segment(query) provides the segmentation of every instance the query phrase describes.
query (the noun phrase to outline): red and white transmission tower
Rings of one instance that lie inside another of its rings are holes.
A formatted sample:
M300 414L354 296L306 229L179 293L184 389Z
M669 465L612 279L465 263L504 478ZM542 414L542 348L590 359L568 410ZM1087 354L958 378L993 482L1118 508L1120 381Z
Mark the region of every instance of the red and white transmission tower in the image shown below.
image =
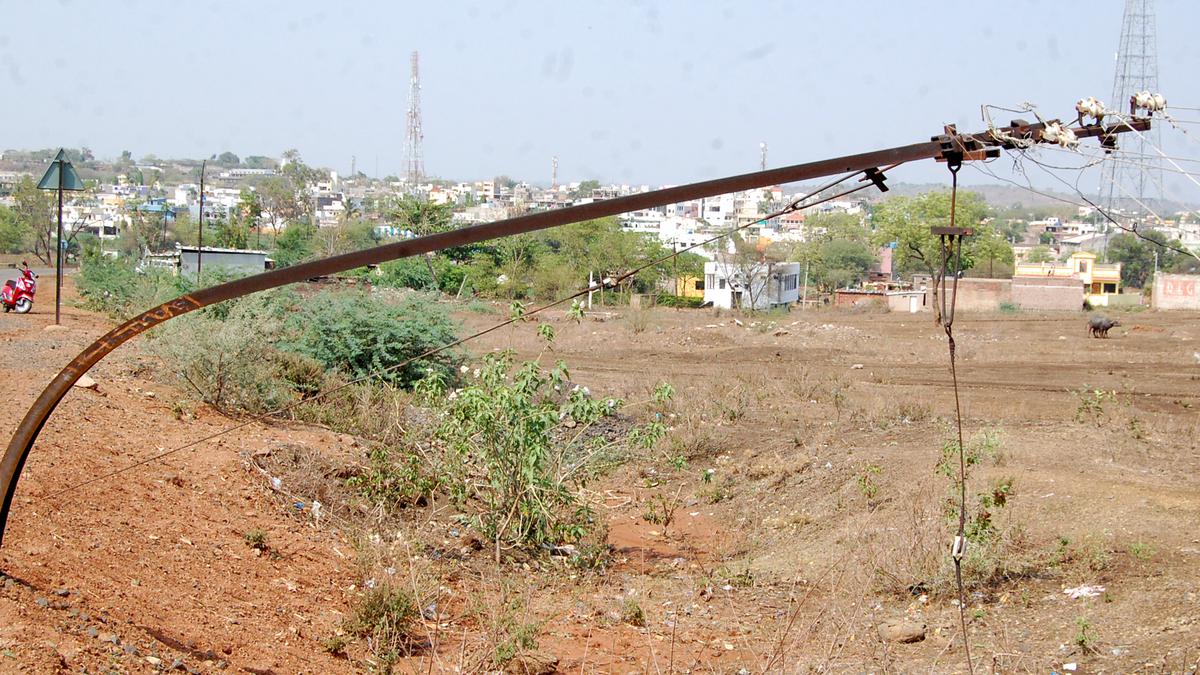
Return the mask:
M423 155L421 147L423 136L420 108L420 89L418 52L414 51L411 55L411 72L409 104L407 115L406 142L406 177L410 188L414 188L424 177Z

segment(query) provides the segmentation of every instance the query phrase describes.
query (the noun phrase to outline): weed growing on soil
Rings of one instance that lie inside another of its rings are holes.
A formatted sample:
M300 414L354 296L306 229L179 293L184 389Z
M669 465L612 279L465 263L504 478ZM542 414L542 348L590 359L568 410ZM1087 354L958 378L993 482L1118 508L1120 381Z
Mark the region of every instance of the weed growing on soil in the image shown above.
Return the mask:
M1078 400L1078 404L1074 419L1078 424L1090 419L1095 425L1100 426L1106 418L1105 403L1117 401L1117 392L1112 390L1091 389L1085 384L1082 388L1070 391Z
M268 547L267 542L267 535L262 529L255 529L244 534L244 542L251 548L260 551L266 551Z
M636 307L630 307L625 315L625 322L630 332L636 335L644 332L651 326L652 320L652 310L648 308Z
M1137 542L1129 544L1129 551L1138 561L1148 561L1155 555L1156 551L1154 547L1143 542Z
M538 638L545 622L529 620L527 603L521 597L514 594L509 584L501 581L498 596L490 601L483 598L476 599L473 612L487 640L487 647L477 668L469 668L466 672L480 672L502 669L538 649Z
M360 475L349 478L347 484L371 503L390 510L423 504L441 483L420 455L379 445L368 452L368 467Z
M344 636L334 635L322 641L322 648L329 654L335 656L344 656L348 642Z
M859 475L856 480L860 492L869 502L873 502L878 493L878 486L874 478L882 473L882 468L875 464L869 464Z
M646 626L646 616L644 611L636 599L630 597L626 597L623 603L621 613L621 621L626 624L637 627L642 627Z
M515 366L510 352L487 355L477 374L467 387L449 392L440 378L430 377L418 384L418 395L434 413L436 421L429 433L430 452L442 458L436 463L442 473L437 480L456 504L473 507L472 524L495 544L497 559L503 548L533 549L582 539L594 523L590 507L577 496L577 489L593 476L598 464L616 453L618 447L632 443L656 442L666 430L659 422L614 435L588 431L615 415L624 402L616 399L596 399L578 385L567 392L569 373L561 362L548 372L534 361Z
M1089 632L1093 626L1086 617L1078 617L1075 622L1077 630L1072 642L1085 652L1093 648L1094 642L1094 638Z
M367 639L372 653L385 665L393 663L410 650L419 613L415 600L408 591L384 582L367 590L358 602L344 626L347 633L356 637Z

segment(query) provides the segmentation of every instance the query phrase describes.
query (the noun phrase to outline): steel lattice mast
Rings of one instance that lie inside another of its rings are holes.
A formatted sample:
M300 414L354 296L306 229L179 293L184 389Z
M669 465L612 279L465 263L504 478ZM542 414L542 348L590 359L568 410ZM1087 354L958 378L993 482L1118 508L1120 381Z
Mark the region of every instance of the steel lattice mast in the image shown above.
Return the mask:
M1107 107L1128 114L1130 97L1140 91L1159 92L1156 28L1156 21L1153 0L1126 0L1125 5L1112 96ZM1162 193L1162 166L1151 144L1160 146L1160 137L1156 129L1139 136L1133 135L1122 138L1122 143L1110 162L1105 162L1100 189L1106 207L1111 211L1118 208L1141 215L1149 215L1138 202L1149 204L1149 199L1166 197ZM1117 121L1111 118L1107 122Z
M414 51L411 55L411 71L409 105L407 113L406 140L406 178L410 189L415 188L424 177L422 146L423 135L420 108L420 96L419 63L418 52Z

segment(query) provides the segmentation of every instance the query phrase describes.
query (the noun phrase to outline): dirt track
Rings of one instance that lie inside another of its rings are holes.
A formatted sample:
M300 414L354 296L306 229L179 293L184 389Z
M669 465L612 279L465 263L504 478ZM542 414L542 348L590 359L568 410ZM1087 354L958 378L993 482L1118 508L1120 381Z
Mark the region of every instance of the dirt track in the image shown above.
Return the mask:
M710 451L679 467L663 456L641 458L591 488L606 500L615 563L605 577L569 581L561 571L488 570L477 560L446 579L452 614L435 654L415 657L409 668L451 671L483 628L464 612L471 598L512 586L543 624L539 649L558 658L561 672L773 671L962 670L951 597L889 593L882 579L903 575L917 556L945 549L938 509L945 482L933 473L952 407L944 338L927 317L820 312L740 320L698 311L655 310L647 330L636 334L620 315L575 326L560 318L555 352L590 389L638 401L660 380L676 386L676 434L708 437ZM134 344L97 368L98 391L74 390L47 426L26 470L0 560L0 570L14 579L0 593L0 671L152 670L181 659L186 668L256 672L355 672L363 662L326 655L320 642L335 631L361 584L353 550L340 533L292 510L245 461L254 451L295 444L345 458L356 454L353 439L301 426L248 429L112 479L48 499L57 490L231 424L211 411L177 416L179 395L150 376L151 361ZM1002 440L1002 460L981 467L972 490L994 477L1012 476L1015 492L1000 518L1022 534L1020 554L1040 562L970 599L970 634L979 666L1038 673L1075 661L1087 672L1194 668L1199 648L1200 458L1200 325L1195 314L1129 314L1108 341L1087 338L1083 315L961 315L957 326L967 434L992 427ZM104 318L70 308L64 329L46 331L53 305L44 298L31 316L0 316L0 364L10 416L0 424L3 437L52 373L108 325ZM905 616L928 624L927 639L912 645L881 643L873 628L881 620ZM649 495L682 495L676 521L666 532L640 518ZM535 357L533 327L495 332L473 350L510 347ZM1120 392L1101 417L1075 420L1084 386ZM645 628L623 624L612 615L632 596L648 615ZM1084 583L1106 586L1100 598L1071 600L1061 591ZM254 555L243 534L262 528L275 555ZM858 487L865 466L879 466L872 499ZM1082 616L1093 635L1087 648L1074 644ZM497 317L464 313L469 326L484 326ZM706 467L716 471L712 486L698 479Z

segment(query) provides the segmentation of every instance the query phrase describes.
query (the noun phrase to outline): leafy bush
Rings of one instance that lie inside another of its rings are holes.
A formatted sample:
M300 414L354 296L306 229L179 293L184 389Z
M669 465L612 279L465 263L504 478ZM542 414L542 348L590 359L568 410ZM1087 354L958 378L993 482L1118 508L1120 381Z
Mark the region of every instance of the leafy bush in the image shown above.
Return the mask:
M83 306L91 310L119 316L126 314L139 285L138 274L130 264L107 257L98 255L88 257L83 260L76 282L78 290L83 299Z
M434 446L446 455L443 465L451 474L445 482L455 502L475 505L477 512L472 523L495 543L497 557L502 547L534 548L582 539L591 524L591 512L574 491L587 480L592 461L611 443L602 434L588 438L584 431L600 419L615 414L622 403L617 399L595 400L578 386L565 393L569 374L562 362L548 372L532 361L514 369L511 353L487 355L472 382L463 389L448 392L443 379L432 375L421 382L417 390L437 413L437 423L432 432Z
M456 339L456 326L445 309L425 297L413 295L394 305L366 293L350 292L324 292L305 301L302 311L291 314L285 325L286 338L280 348L313 358L328 369L340 372L355 379L375 375L382 381L397 386L408 387L418 380L431 374L444 379L452 379L459 357L448 351L414 361L402 367L397 366L434 348L445 346Z
M273 291L214 306L167 323L155 331L153 347L180 381L203 401L223 411L257 413L270 412L340 384L339 374L355 378L384 373L379 378L388 386L408 386L431 372L450 378L458 358L445 352L384 372L407 359L455 340L455 327L444 310L420 296L409 297L397 305L367 294L341 291L326 292L304 301L290 291ZM386 422L373 404L390 405L395 401L386 386L363 390L354 386L319 404L301 406L301 416L349 431Z
M419 617L419 610L412 594L401 588L384 583L367 590L344 625L346 632L356 637L368 639L375 656L385 663L392 663L410 650Z
M656 299L657 306L683 308L698 308L705 303L703 297L687 297L668 294L659 294Z
M232 305L224 315L199 313L174 319L157 329L152 349L161 357L186 388L191 390L199 399L225 412L247 412L257 414L275 410L295 400L298 395L297 388L284 376L299 369L295 358L283 356L271 344L272 337L279 335L282 324L277 313L277 295L263 295L244 299Z

